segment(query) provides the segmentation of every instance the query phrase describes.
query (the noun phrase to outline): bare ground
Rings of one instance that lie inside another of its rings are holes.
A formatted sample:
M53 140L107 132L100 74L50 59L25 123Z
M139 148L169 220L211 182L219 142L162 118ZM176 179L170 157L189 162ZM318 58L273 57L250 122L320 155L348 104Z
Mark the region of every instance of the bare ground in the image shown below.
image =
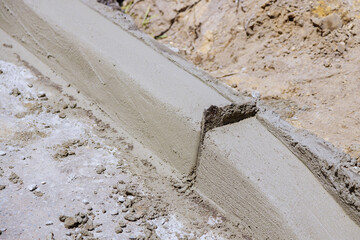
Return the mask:
M298 128L306 129L332 143L360 161L360 120L359 97L360 81L359 77L360 47L360 1L356 0L347 1L331 0L302 1L298 0L283 1L277 0L240 1L222 0L217 1L205 0L178 1L148 0L128 0L124 1L100 0L116 10L121 10L132 16L138 27L198 66L207 71L221 81L244 93L258 97L273 108L283 118ZM118 2L122 2L121 7Z

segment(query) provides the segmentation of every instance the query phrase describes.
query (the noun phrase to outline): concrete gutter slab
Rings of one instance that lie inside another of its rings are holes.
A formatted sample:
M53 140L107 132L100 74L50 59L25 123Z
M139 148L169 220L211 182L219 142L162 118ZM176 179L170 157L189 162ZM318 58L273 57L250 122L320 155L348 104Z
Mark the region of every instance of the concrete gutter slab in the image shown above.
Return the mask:
M250 226L258 239L354 239L359 239L360 229L349 217L302 162L292 153L255 118L249 118L240 122L213 129L206 133L203 144L197 174L196 188L201 193L212 200L231 216L241 220L243 224Z
M79 1L69 0L32 0L18 1L6 0L0 2L0 25L2 29L17 40L29 51L96 102L114 121L128 130L130 134L143 143L182 174L188 174L192 172L196 164L197 154L200 140L201 122L204 110L213 104L221 106L231 104L228 100L211 87L201 82L198 78L179 67L162 55L126 31L111 22Z

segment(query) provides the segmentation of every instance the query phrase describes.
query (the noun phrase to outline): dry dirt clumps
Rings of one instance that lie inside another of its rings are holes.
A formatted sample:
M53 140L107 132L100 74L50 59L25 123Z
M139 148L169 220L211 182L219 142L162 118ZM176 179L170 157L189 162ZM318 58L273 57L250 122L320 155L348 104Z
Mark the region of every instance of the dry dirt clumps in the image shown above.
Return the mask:
M219 79L242 92L258 97L273 108L285 119L296 127L305 129L329 141L355 158L360 158L360 140L359 82L360 6L360 1L308 1L293 0L285 1L276 0L240 1L223 0L217 1L204 0L190 1L130 0L118 2L101 0L109 5L115 4L117 10L121 6L122 11L132 16L138 27L173 50Z

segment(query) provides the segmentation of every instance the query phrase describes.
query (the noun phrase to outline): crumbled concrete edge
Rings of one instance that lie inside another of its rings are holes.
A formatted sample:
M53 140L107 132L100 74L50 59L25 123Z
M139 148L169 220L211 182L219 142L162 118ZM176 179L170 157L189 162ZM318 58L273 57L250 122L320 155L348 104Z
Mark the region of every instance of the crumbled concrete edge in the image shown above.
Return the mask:
M213 105L204 111L201 125L200 142L198 148L198 150L196 166L193 172L195 172L200 163L201 152L205 135L209 130L219 127L238 122L247 118L254 117L258 111L258 109L255 102L249 102L244 104L233 104L221 107Z
M324 187L337 201L356 223L360 225L360 165L356 160L326 141L304 130L297 129L282 119L268 108L263 106L258 106L259 110L256 116L258 120L294 154L299 158L318 179Z

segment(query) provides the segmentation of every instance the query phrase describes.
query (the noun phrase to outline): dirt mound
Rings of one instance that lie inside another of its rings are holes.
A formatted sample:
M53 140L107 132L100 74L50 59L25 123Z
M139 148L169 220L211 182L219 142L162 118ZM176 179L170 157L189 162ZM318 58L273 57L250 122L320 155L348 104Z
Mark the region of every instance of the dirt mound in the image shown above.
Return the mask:
M247 1L240 0L232 1L227 0L213 1L208 0L174 1L148 0L109 1L100 0L131 15L140 29L144 31L222 81L243 92L260 98L275 109L282 117L297 127L306 129L331 142L356 158L360 156L360 130L359 83L359 77L360 29L360 1L307 1L294 0L286 1L269 0Z

